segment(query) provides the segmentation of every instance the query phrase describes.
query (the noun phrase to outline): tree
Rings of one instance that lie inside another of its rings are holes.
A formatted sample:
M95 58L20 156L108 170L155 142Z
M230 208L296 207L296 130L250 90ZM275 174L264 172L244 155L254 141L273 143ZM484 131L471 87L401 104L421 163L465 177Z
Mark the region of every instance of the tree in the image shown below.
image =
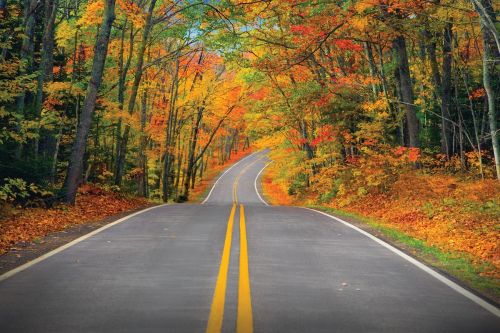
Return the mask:
M83 105L80 120L72 150L64 187L65 193L65 201L73 204L75 201L77 189L82 175L83 159L87 145L87 140L92 119L94 113L97 96L102 80L112 25L115 18L115 0L105 0L105 4L103 18L95 45L94 50L94 56L91 75Z
M483 32L483 82L487 97L488 111L488 115L491 139L493 148L497 179L500 179L500 146L497 122L496 109L496 96L500 87L500 81L498 78L498 67L500 63L500 44L497 30L495 25L497 21L491 0L474 0L473 2L481 18L481 24ZM495 42L497 46L495 49Z

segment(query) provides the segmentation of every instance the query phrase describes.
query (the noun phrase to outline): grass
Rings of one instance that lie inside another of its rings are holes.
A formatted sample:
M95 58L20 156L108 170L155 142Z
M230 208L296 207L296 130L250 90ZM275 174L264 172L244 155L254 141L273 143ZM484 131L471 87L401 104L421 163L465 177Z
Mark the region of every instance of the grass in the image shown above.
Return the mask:
M457 252L445 252L434 246L429 246L423 241L410 236L396 229L383 225L374 219L366 217L356 214L323 206L312 205L308 207L330 213L341 218L346 218L353 219L379 233L385 238L398 246L410 251L412 255L425 262L441 270L463 282L468 286L479 291L498 303L500 299L500 282L496 278L480 275L490 267L486 263L480 264L476 263L472 260L472 256Z

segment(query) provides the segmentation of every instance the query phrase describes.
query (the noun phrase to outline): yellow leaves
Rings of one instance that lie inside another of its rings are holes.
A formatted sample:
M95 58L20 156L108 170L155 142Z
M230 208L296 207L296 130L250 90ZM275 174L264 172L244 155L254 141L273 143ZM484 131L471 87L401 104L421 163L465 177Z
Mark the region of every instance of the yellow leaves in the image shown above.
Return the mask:
M82 16L77 22L77 26L84 27L92 26L101 24L103 16L104 6L104 0L89 0L89 1Z
M75 96L84 94L84 90L78 87L79 86L75 86L70 82L50 82L46 87L45 89L46 93L52 96L57 97L55 96L60 97L64 95L68 95Z
M75 28L70 22L66 20L62 20L57 26L55 37L58 46L60 47L64 47L68 49L72 49L71 48L74 43L76 29Z
M373 8L374 4L373 1L359 1L355 3L354 8L357 12L362 13L369 9Z
M387 99L383 98L380 98L373 102L369 101L363 104L362 108L369 113L377 112L378 113L385 112L389 109L389 105Z
M350 24L351 27L361 32L365 31L369 29L370 29L370 20L366 17L358 17L360 18L353 19Z

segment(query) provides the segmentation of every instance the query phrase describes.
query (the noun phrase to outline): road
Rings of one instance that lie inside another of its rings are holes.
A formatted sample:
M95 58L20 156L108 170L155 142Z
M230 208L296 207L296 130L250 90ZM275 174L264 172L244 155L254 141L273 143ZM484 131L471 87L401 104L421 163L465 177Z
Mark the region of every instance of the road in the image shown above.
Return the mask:
M0 332L281 332L500 332L499 310L458 286L444 277L381 241L345 223L315 211L297 207L273 207L266 204L259 194L259 174L268 162L264 152L257 152L235 164L220 177L203 204L164 205L144 211L112 224L47 255L43 259L0 277Z

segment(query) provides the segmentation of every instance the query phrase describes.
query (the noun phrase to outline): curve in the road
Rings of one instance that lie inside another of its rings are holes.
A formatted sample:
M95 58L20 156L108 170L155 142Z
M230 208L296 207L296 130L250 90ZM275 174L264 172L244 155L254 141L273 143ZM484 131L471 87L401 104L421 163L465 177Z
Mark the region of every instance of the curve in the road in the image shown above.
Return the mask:
M157 206L135 213L84 236L0 277L0 331L5 332L165 332L276 332L280 333L325 332L500 332L500 322L498 309L432 269L374 236L342 220L324 213L301 207L269 206L259 191L259 180L267 163L265 150L250 155L228 168L214 183L202 205L188 204Z

